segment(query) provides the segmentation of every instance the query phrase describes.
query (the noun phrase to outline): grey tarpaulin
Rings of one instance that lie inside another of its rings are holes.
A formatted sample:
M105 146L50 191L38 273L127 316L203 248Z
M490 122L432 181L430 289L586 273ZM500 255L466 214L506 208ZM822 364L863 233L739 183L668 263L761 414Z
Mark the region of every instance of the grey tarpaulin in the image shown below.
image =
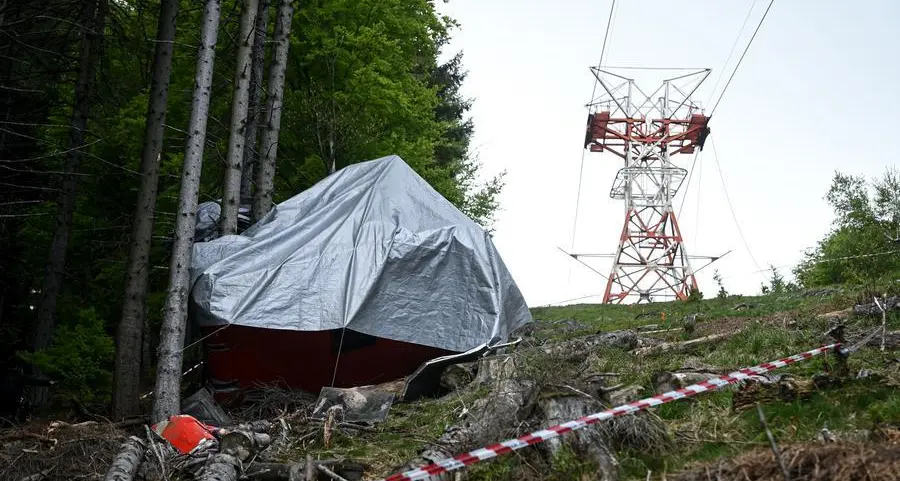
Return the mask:
M221 212L220 200L204 202L198 205L196 216L195 233L194 238L196 242L203 242L215 239L218 235L218 223ZM243 201L239 207L238 222L238 230L241 231L245 229L249 226L250 214L250 204Z
M370 335L460 352L473 348L497 336L505 340L509 332L532 319L524 299L487 233L434 190L398 156L390 156L343 168L304 192L276 206L269 214L241 234L195 244L192 267L192 314L201 326L237 325L273 329L311 331L346 328Z

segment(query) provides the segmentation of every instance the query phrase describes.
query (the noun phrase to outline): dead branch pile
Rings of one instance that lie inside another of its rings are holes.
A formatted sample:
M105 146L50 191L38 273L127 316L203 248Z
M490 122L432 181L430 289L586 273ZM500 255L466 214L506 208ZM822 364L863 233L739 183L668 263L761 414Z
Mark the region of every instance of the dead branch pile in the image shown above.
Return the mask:
M307 412L316 401L316 396L303 391L291 390L272 385L261 385L244 393L241 404L229 413L234 419L247 420L272 419L285 416L289 413Z
M56 422L49 425L28 425L0 431L0 479L7 480L39 479L43 481L66 480L102 480L114 456L120 451L120 446L127 437L125 432L108 424L89 423L73 424Z
M861 444L795 445L783 449L782 458L792 481L893 481L900 480L900 445L870 444ZM770 449L758 449L749 453L727 460L722 460L694 467L685 472L667 476L668 481L745 481L749 479L756 481L784 481L784 476Z

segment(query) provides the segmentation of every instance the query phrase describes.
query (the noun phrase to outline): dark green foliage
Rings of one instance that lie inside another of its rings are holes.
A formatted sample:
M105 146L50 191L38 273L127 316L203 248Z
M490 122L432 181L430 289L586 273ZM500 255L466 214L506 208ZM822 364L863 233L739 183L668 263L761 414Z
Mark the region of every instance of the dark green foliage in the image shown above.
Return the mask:
M695 302L703 299L703 293L697 288L690 288L688 296L686 300L688 302Z
M78 317L72 320L61 319L53 344L46 350L34 353L23 353L22 358L36 366L53 379L59 381L58 393L64 397L74 398L85 404L93 404L103 407L108 402L112 387L112 364L115 352L113 338L107 334L104 319L100 318L94 309L86 309L79 312Z
M465 77L461 52L439 63L455 22L438 16L428 0L312 1L299 3L294 15L276 179L276 202L293 196L325 177L332 162L338 167L397 153L445 197L477 221L489 228L503 176L482 182L478 163L467 154L474 127L467 114L472 103L459 92ZM77 18L80 2L5 2L2 21L8 34L0 39L0 84L16 88L0 90L0 154L0 322L0 340L9 354L29 348L48 246L55 226L53 216L68 134L74 83L78 70L78 29L61 19ZM139 166L159 0L124 0L111 3L89 122L79 180L79 193L57 314L61 329L111 336L120 317L131 226L139 180ZM182 0L179 10L150 265L147 311L151 339L156 340L168 274L168 241L173 229L194 77L202 3ZM228 135L240 2L224 0L217 49L200 202L219 198L223 162ZM80 388L89 378L62 369L80 351L69 344L29 357L72 383L63 385L66 395L103 399L108 382L98 376L111 366L97 360L85 373L98 388L89 393ZM90 332L82 319L91 308Z

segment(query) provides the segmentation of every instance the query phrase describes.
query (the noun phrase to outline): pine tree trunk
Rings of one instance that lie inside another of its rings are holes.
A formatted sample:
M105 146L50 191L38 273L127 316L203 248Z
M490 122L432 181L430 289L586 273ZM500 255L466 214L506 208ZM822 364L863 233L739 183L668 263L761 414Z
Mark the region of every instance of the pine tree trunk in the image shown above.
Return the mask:
M268 94L265 111L267 120L261 141L259 165L256 174L256 185L252 213L252 218L257 221L271 209L273 192L278 140L279 135L285 76L294 0L280 0L277 13L276 26L274 37L274 51L269 73Z
M161 0L151 85L146 116L145 135L141 161L141 179L134 218L132 237L133 242L129 259L122 316L116 335L116 356L114 376L113 417L119 419L139 413L139 386L141 367L142 341L149 268L149 257L158 184L160 158L163 140L163 131L166 115L167 100L179 0Z
M163 325L161 330L154 403L151 421L155 423L179 412L182 363L182 354L186 325L190 267L202 164L206 135L216 43L221 9L221 0L206 0L202 20L200 47L198 53L192 108L186 148L170 268L169 287L165 303Z
M34 346L35 350L45 349L51 344L55 327L55 317L57 301L63 282L67 248L77 197L77 175L81 161L94 81L98 51L101 45L107 9L107 0L84 0L81 18L82 44L81 48L79 73L74 92L74 104L72 113L70 134L61 190L58 201L58 209L56 217L56 229L49 251L46 272L37 313L35 341ZM39 389L34 400L39 403L46 400L46 389Z
M251 72L251 55L255 38L256 13L259 0L243 0L243 8L240 24L240 32L234 84L230 131L223 185L223 194L219 224L220 235L236 234L239 206L243 157L246 141L246 124L247 120L249 88Z
M257 17L255 29L255 36L251 58L252 67L250 81L248 103L248 113L246 131L246 141L243 155L240 196L242 200L250 197L252 193L252 184L255 167L258 161L259 153L257 147L259 118L261 114L260 99L264 69L265 49L270 0L259 0L259 11Z

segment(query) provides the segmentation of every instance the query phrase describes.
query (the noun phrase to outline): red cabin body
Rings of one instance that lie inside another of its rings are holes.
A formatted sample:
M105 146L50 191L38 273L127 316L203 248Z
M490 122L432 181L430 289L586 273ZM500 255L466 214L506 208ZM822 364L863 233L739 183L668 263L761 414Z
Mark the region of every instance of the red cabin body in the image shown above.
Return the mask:
M218 401L228 400L244 389L273 384L315 393L325 386L346 387L376 384L396 380L413 372L425 361L452 353L446 350L371 336L348 330L306 331L279 330L232 325L225 328L205 328L208 370Z

